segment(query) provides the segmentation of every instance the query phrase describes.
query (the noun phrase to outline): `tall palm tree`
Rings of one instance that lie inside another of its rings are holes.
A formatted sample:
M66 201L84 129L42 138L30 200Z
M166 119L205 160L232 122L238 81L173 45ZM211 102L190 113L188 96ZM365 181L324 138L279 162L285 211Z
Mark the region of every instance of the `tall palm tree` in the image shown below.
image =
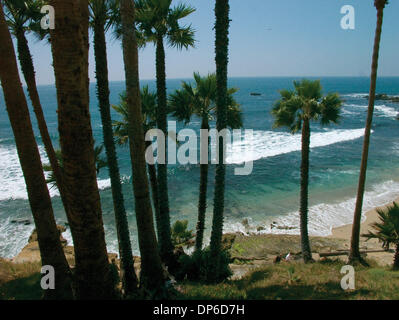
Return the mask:
M105 150L107 158L114 208L117 232L118 236L119 251L121 259L122 279L124 290L126 295L132 295L137 289L138 280L135 272L127 217L124 200L116 150L114 142L111 115L109 97L110 92L109 90L107 52L107 48L105 36L106 32L113 25L112 14L118 6L118 1L114 0L110 1L102 0L89 0L90 18L90 25L94 33L94 49L96 70L97 88L97 94L101 116Z
M366 234L361 235L368 239L377 239L381 241L385 249L389 250L390 245L393 244L396 248L394 258L393 270L399 270L399 206L395 201L392 205L387 207L387 210L378 209L377 212L380 218L380 222L376 222L372 224L374 232L371 231Z
M215 5L215 49L216 55L215 59L216 65L217 89L216 100L217 130L220 132L227 128L227 100L228 60L229 30L230 21L229 16L230 6L228 0L216 0ZM226 169L225 164L225 148L223 138L220 137L218 143L218 163L216 169L213 217L210 250L212 264L208 276L208 281L216 281L219 277L220 271L223 228L224 212L225 180Z
M180 26L179 21L194 12L195 9L184 4L180 4L174 7L171 7L172 0L139 0L136 2L137 12L137 20L139 23L139 28L144 38L148 42L153 42L156 46L156 67L157 89L158 104L157 115L157 127L167 136L167 97L166 84L165 53L164 42L177 49L188 48L194 45L194 31L191 26ZM158 185L161 232L159 242L161 256L166 265L173 271L176 262L173 254L173 246L171 238L167 177L167 164L158 164Z
M121 8L120 7L122 26L122 43L125 68L126 86L126 91L129 119L128 133L132 166L133 185L135 200L135 207L138 231L139 244L141 255L141 269L140 278L141 286L149 290L150 295L154 296L163 295L164 281L162 265L158 250L156 237L154 227L153 219L146 168L145 153L145 145L140 95L139 76L138 53L135 25L135 9L134 2L130 0L120 0Z
M74 243L76 266L76 290L78 299L103 299L114 298L115 294L106 247L100 198L97 181L94 153L94 145L89 108L88 48L89 47L88 36L89 19L88 0L53 0L49 2L55 9L55 29L51 31L51 42L57 92L60 142L64 169L63 169L69 203L68 209L68 219Z
M29 200L37 232L42 264L43 265L49 265L54 266L56 286L54 290L47 290L45 294L47 298L57 299L68 298L72 298L71 277L70 270L62 248L53 212L50 196L46 184L38 148L35 140L26 100L21 84L19 76L15 54L11 38L4 16L2 4L0 2L0 40L1 44L0 49L0 79L4 94L7 109L13 132L20 162L26 183Z
M6 12L6 18L8 25L17 41L17 48L19 61L36 117L39 129L42 139L53 173L55 179L59 188L61 199L66 211L68 205L62 173L59 167L56 155L48 130L37 89L34 66L27 39L25 34L32 31L35 32L38 28L38 24L42 16L40 10L42 3L41 1L12 0L4 0Z
M122 93L120 96L120 101L119 105L114 105L112 106L115 111L121 115L121 120L113 121L114 133L117 144L121 146L128 145L128 133L129 117L126 93ZM156 114L157 98L156 93L150 92L147 84L141 91L141 100L143 119L143 123L144 133L156 127ZM160 235L160 222L158 196L158 188L157 173L155 164L147 163L148 173L150 180L153 204L154 207L158 239ZM151 147L151 142L146 142L146 147L147 149Z
M170 104L174 117L188 124L194 115L201 119L201 129L206 130L210 130L209 122L216 118L216 97L217 91L216 78L216 74L210 74L205 77L201 77L198 73L194 73L195 87L190 83L186 82L182 82L182 89L176 90L170 97ZM209 163L201 163L200 168L200 182L198 208L198 216L196 232L195 248L197 251L202 250L205 225L205 216L207 205L208 164ZM233 129L237 129L242 127L242 114L239 106L232 95L237 92L237 88L230 88L227 92L228 97L227 110L227 126ZM209 150L209 138L206 141L206 150Z
M370 139L372 122L373 118L375 98L378 64L379 52L383 20L383 14L385 6L388 2L387 0L375 0L374 4L377 10L377 28L376 26L371 72L371 81L370 86L368 110L365 129L365 133L359 179L356 203L354 214L354 219L352 229L351 245L349 257L349 263L353 264L359 262L365 264L365 263L361 257L359 247L361 218L366 179L367 168Z
M272 111L275 118L275 122L274 127L288 127L293 134L302 129L302 152L301 175L300 208L300 223L301 237L302 255L305 263L312 261L312 257L308 234L308 195L309 173L310 133L310 121L318 121L322 125L327 125L331 123L338 123L340 116L340 109L342 102L337 94L331 93L324 97L322 95L322 88L319 81L302 80L301 82L294 81L295 91L285 90L280 91L281 99L277 101Z

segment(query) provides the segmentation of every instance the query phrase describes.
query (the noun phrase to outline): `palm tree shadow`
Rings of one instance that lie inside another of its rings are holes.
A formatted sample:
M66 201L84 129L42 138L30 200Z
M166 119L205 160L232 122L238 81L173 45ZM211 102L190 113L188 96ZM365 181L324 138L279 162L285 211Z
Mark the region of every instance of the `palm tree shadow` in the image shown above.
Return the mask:
M352 291L344 291L337 282L328 282L327 283L314 285L302 285L298 284L294 285L276 285L264 287L252 288L247 291L247 297L249 300L270 299L295 300L336 300L351 299L358 295L367 295L370 290L363 289Z
M0 287L0 300L4 299L7 300L42 300L43 292L40 285L41 274L34 274L27 277L20 278L7 282Z

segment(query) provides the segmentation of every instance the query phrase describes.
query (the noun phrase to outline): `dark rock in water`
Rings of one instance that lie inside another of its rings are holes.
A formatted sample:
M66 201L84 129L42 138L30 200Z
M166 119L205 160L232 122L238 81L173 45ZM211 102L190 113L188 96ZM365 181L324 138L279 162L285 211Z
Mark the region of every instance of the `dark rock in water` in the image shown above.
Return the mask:
M249 94L252 96L260 96L263 94L254 92Z
M68 245L67 244L67 241L64 237L63 239L62 233L66 231L66 228L64 226L58 225L57 224L57 228L59 232L61 244L64 246ZM37 233L36 228L32 233L28 241L28 243L30 243L38 241Z
M242 223L242 224L245 228L249 228L250 224L249 226L249 221L246 217L245 219L243 219L241 223Z
M265 229L265 227L261 226L258 226L257 229L258 232L266 230Z
M278 223L274 222L271 225L271 229L276 228L274 229L283 230L292 230L297 229L296 227L286 226L280 226L276 224Z
M16 224L16 223L20 224L29 225L32 223L29 219L15 219L10 221L12 222L10 223Z
M376 94L375 96L375 100L389 101L392 102L399 102L399 97L395 96L390 96L386 94L382 93L384 94ZM368 99L369 99L369 97L368 95L363 98Z

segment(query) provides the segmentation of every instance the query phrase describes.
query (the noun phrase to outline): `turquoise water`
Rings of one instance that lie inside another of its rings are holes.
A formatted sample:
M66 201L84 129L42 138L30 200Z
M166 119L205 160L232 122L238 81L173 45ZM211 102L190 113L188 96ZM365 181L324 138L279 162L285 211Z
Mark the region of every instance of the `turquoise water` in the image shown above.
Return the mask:
M236 99L241 105L244 113L244 128L254 130L253 138L245 140L246 150L233 149L228 156L245 160L254 160L253 173L248 176L234 176L235 165L228 165L226 183L226 208L225 231L255 232L260 225L264 228L263 232L280 232L299 233L298 224L300 145L300 135L293 136L285 131L272 129L273 119L270 114L274 101L279 98L278 90L292 87L293 78L231 78L230 85L239 88ZM324 92L339 92L345 101L341 124L321 129L317 124L312 124L310 179L310 232L314 235L328 235L333 227L351 223L357 183L367 106L367 100L363 97L368 94L369 82L368 78L321 78ZM12 134L1 93L0 94L0 256L12 257L24 246L34 226L10 222L16 219L32 219ZM399 142L397 137L399 122L395 119L399 111L399 104L377 100L372 135L367 186L364 209L383 204L399 195ZM169 167L169 183L171 220L188 219L191 227L195 229L199 182L199 165L175 165ZM106 169L99 174L99 180L107 244L110 251L117 252L117 244L110 185ZM131 171L128 149L119 148L118 153L134 251L138 254L137 236L132 188L130 181ZM58 146L56 91L54 86L39 86L39 92L54 145ZM94 136L98 144L102 141L101 121L95 96L95 84L90 84L91 111ZM399 78L379 78L377 92L392 95L399 95ZM207 214L207 234L209 237L213 197L214 166L210 166L209 204ZM57 222L63 224L66 220L56 190L51 190ZM124 82L112 82L110 86L111 92L111 103L116 104L120 92L124 90ZM44 162L46 158L33 114L32 119L36 136ZM168 90L178 89L182 80L168 80ZM296 227L291 230L270 229L272 221L281 226ZM195 118L189 126L198 131L201 122ZM148 84L155 91L155 81L142 81L142 85ZM262 96L251 96L250 92L260 92ZM249 227L242 224L243 219L248 219ZM69 230L65 236L71 241Z

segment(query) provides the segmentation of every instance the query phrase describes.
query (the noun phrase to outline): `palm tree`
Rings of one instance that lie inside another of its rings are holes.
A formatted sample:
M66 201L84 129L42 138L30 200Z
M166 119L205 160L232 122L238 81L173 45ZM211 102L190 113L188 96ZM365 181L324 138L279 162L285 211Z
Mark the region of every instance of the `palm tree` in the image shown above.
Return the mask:
M394 259L393 270L399 270L399 206L395 201L392 206L388 206L386 210L376 209L380 219L380 222L376 222L372 224L372 226L375 232L370 231L366 234L361 235L366 238L367 240L372 239L377 239L381 241L384 249L389 250L390 245L393 244L396 248Z
M180 26L179 21L194 12L195 9L184 4L180 4L175 7L171 7L172 0L139 0L136 2L137 10L137 20L139 23L139 28L144 38L148 42L153 42L156 46L156 67L157 89L158 104L157 113L157 127L167 136L167 103L166 80L164 40L172 47L179 49L188 48L194 45L194 31L191 26ZM171 238L167 177L167 165L158 163L158 184L160 219L160 227L161 233L159 239L160 253L163 261L170 267L172 272L176 262L173 253L173 246Z
M322 88L319 81L302 80L301 82L294 81L295 91L285 90L280 91L281 99L277 101L272 111L275 118L275 122L274 127L288 127L293 134L302 129L302 152L301 175L300 208L300 223L301 237L302 255L305 263L312 261L312 257L308 234L308 195L309 173L310 134L310 121L318 121L322 125L327 125L331 123L338 123L340 116L340 109L342 102L337 94L331 93L324 97L322 95Z
M139 77L138 50L136 38L135 21L135 9L134 2L130 0L121 0L121 5L122 45L125 68L126 84L126 91L128 111L128 133L132 166L133 184L135 199L135 207L138 231L139 244L141 255L141 269L140 278L141 286L150 291L150 296L156 296L163 295L164 283L163 271L155 234L146 168L145 153L145 145L140 95Z
M217 88L216 99L217 130L220 132L227 128L227 101L228 61L229 29L230 21L229 16L230 6L228 0L216 0L214 9L216 18L215 27L215 49L216 55L215 59L216 65ZM224 144L222 136L218 142L218 163L216 169L213 216L210 248L211 262L212 260L210 271L208 275L208 281L216 281L221 273L222 241L223 230L224 210L225 178L226 171L225 162Z
M127 217L124 200L116 150L114 142L110 107L109 96L108 68L107 63L107 48L105 36L106 32L113 24L112 14L118 6L118 1L114 0L110 1L102 0L89 0L90 25L94 33L94 49L96 70L97 88L97 94L102 122L103 135L111 185L119 247L119 251L121 259L122 279L124 290L126 295L132 295L137 289L138 280L135 272Z
M194 73L195 87L193 87L191 83L183 82L181 89L170 95L170 106L173 111L173 115L180 121L184 121L187 125L194 115L201 119L201 129L206 130L210 130L209 122L216 118L216 74L210 74L205 77L201 77L198 73ZM201 163L200 168L200 181L198 211L198 219L196 231L196 235L195 248L197 251L202 250L205 225L205 216L207 205L208 164ZM232 95L237 92L237 88L230 88L227 92L228 96L227 113L227 126L233 129L237 129L242 127L242 114L239 106ZM206 150L209 150L209 138L206 141Z
M25 180L31 209L36 227L42 263L42 265L50 265L54 267L55 271L55 280L57 284L54 290L47 290L45 294L47 298L55 299L72 298L71 277L70 270L62 248L53 212L50 196L46 184L41 162L38 148L35 140L26 99L21 84L18 71L16 59L10 33L5 20L2 5L0 5L0 40L1 44L0 49L0 79L4 94L7 109L13 132L21 166Z
M375 98L378 64L379 52L383 20L383 14L385 6L389 2L386 0L375 0L374 4L377 10L377 25L375 33L374 47L373 51L370 89L369 98L368 110L365 129L365 135L364 139L361 164L359 178L357 196L352 229L351 245L349 257L349 263L353 264L359 262L363 264L366 264L361 257L359 247L361 218L366 179L367 168L370 139L372 122L373 118Z
M42 16L40 10L42 3L41 1L9 0L5 0L4 3L6 11L6 19L12 33L17 40L17 46L18 56L22 72L24 76L28 91L33 107L44 146L49 160L52 167L53 175L59 187L60 194L65 210L67 210L67 198L62 174L58 164L56 155L48 130L37 89L34 66L27 39L25 34L32 31L36 32L38 28L38 24Z
M89 18L88 1L66 0L54 0L49 2L55 9L55 29L51 31L51 39L53 60L57 91L59 130L64 176L69 202L68 219L74 243L76 266L76 291L78 299L103 299L114 298L115 294L106 247L100 198L97 181L94 151L94 145L89 108L88 48L89 47L88 36Z
M115 140L118 145L123 146L128 145L128 110L126 93L122 93L120 96L120 101L119 105L113 105L112 108L121 116L121 120L114 121L113 123ZM147 86L142 87L141 94L141 100L143 119L143 125L144 133L156 127L156 114L157 98L156 93L150 92L147 84ZM150 180L153 204L154 207L158 239L160 235L160 223L158 197L158 188L157 173L155 164L147 163L148 173ZM146 142L146 149L150 148L152 146L151 142Z
M108 165L107 160L102 157L103 149L103 145L98 145L100 146L95 146L94 150L95 154L96 171L98 175L102 169L109 166ZM52 166L51 165L46 163L47 164L43 164L43 168L44 170L47 174L46 183L50 185L50 189L56 187L58 188L56 179L55 178ZM58 166L60 167L61 173L63 169L63 164L61 150L55 150L56 155L58 163Z

